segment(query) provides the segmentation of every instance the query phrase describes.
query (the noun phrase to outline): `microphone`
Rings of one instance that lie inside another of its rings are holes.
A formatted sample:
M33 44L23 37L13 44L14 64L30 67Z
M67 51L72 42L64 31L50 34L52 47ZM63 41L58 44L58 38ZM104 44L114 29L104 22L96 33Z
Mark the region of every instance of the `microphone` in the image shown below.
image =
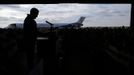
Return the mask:
M47 21L45 22L51 25L51 26L55 24L53 24Z

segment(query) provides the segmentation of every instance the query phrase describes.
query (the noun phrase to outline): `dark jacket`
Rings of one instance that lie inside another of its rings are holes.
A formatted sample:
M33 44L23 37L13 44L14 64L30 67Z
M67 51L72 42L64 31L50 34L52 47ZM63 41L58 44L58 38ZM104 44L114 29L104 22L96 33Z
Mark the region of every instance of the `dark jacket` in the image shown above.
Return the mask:
M28 14L24 21L24 30L23 28L24 32L24 39L32 40L36 40L37 36L37 24L35 20L33 19L32 18L29 14Z

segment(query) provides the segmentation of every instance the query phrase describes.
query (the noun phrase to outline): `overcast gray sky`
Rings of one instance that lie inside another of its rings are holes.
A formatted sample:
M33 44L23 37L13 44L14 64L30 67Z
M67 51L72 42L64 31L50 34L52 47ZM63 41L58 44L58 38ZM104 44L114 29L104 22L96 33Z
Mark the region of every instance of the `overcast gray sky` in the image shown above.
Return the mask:
M129 26L130 24L130 20L131 4L75 4L67 3L65 4L0 4L0 27L5 27L10 24L13 23L23 23L24 20L27 15L32 7L34 7L38 8L40 12L38 18L36 19L37 23L45 23L46 19L47 20L53 23L65 23L76 22L81 16L85 16L86 18L84 22L83 21L84 27L108 26Z

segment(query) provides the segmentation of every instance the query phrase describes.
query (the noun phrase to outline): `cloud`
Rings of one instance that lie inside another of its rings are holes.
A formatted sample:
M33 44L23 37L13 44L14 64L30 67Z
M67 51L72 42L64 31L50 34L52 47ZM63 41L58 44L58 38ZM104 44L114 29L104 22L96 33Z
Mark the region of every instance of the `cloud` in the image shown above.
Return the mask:
M68 3L69 4L64 3L66 4L1 4L0 7L0 23L4 25L2 26L6 26L7 23L18 22L23 22L23 21L29 12L32 7L34 7L38 8L40 12L38 18L35 20L38 22L43 22L44 24L45 20L47 20L55 23L66 22L74 22L78 20L81 16L85 16L86 18L84 22L84 26L89 26L93 25L94 26L98 26L100 24L101 26L108 25L115 25L115 23L122 25L123 24L128 24L129 26L130 18L129 20L130 16L131 5L129 4L76 4L78 3L74 4ZM125 22L122 22L123 21ZM90 24L92 25L89 25Z
M10 19L6 17L0 17L0 23L2 21L6 21Z
M109 8L109 5L107 4L100 4L95 7L102 9L106 9Z
M7 4L1 4L0 7L1 10L5 10L3 9L10 10L19 11L23 11L21 7L17 5Z
M14 17L0 17L0 22L4 21L3 22L11 20L9 21L15 21L20 20L18 18Z
M0 8L6 8L13 9L14 8L15 9L19 9L20 7L21 6L10 4L2 4L1 3Z

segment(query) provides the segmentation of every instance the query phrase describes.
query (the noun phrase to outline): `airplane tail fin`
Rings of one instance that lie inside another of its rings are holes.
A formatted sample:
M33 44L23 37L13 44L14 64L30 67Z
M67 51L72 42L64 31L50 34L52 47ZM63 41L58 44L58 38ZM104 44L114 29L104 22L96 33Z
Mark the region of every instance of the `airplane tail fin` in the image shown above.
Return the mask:
M80 17L80 19L76 22L82 24L83 20L84 22L85 17Z

